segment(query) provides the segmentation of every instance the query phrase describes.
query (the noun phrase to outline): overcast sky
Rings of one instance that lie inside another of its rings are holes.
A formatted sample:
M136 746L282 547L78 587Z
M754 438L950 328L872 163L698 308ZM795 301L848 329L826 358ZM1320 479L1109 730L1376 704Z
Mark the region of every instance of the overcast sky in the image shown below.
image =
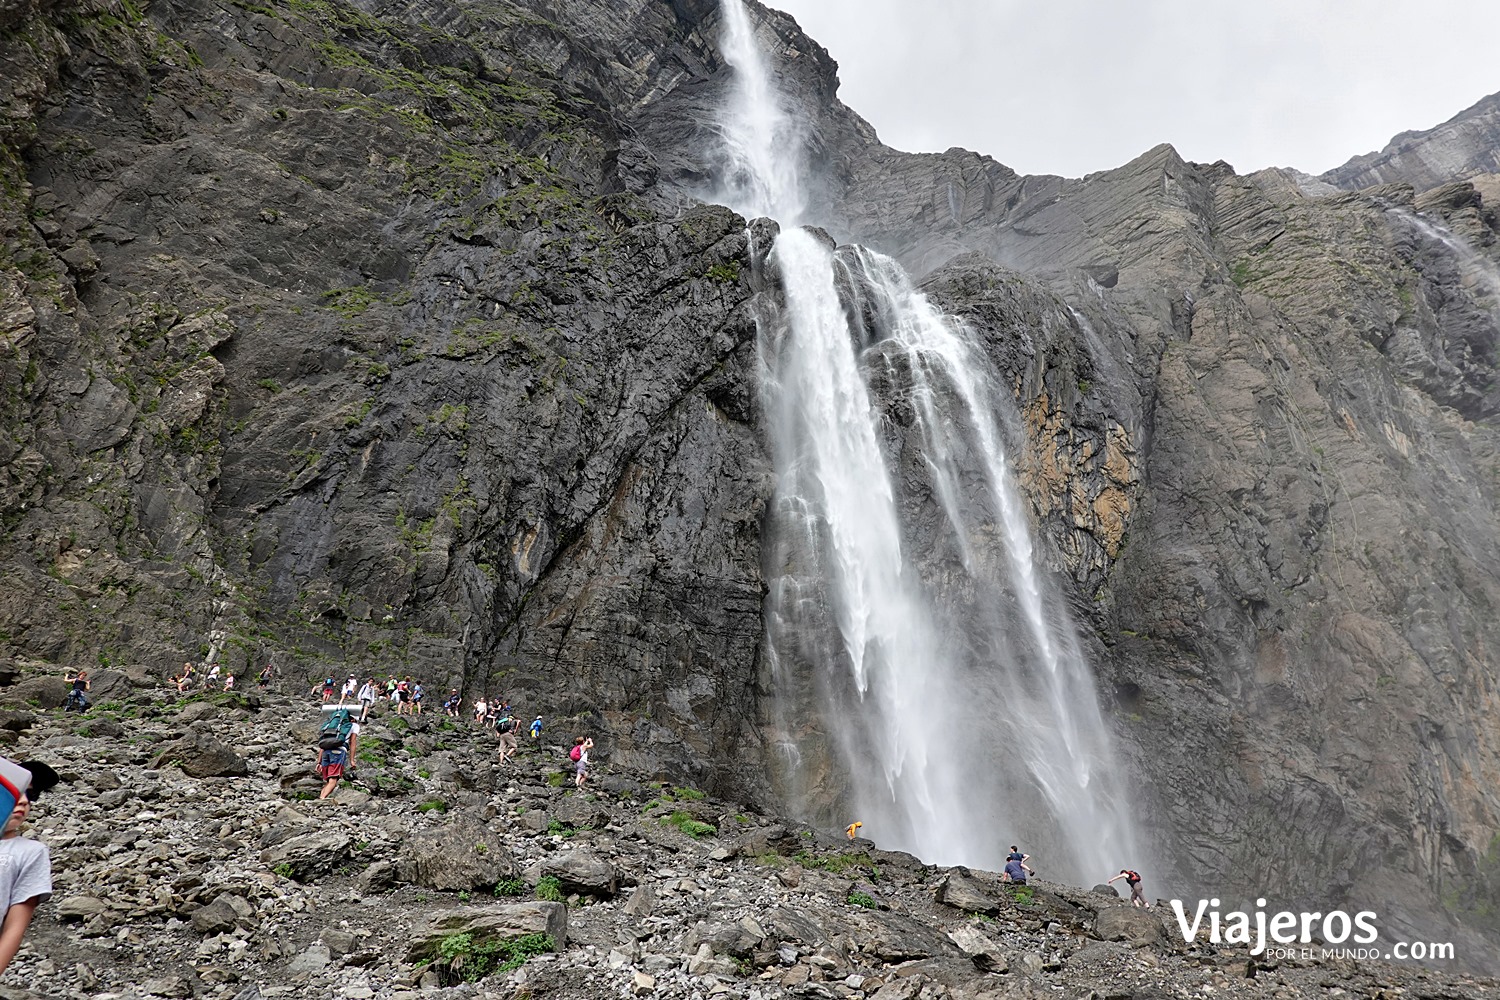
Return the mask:
M766 0L789 14L840 63L841 99L875 126L886 144L907 151L939 151L956 145L982 152L1023 173L1077 176L1123 164L1161 141L1170 142L1189 161L1227 160L1242 174L1268 166L1290 166L1316 174L1383 146L1398 131L1431 128L1500 88L1500 0L855 0Z

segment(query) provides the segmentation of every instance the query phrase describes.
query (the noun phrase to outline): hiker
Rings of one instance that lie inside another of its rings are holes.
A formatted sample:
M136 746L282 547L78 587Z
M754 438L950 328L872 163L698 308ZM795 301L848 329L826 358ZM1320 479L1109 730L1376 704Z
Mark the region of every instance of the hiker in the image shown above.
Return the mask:
M361 707L360 723L366 721L377 699L376 688L373 678L367 678L357 693L357 699Z
M592 738L576 737L574 746L570 752L570 759L575 762L575 787L582 788L588 776L589 752L594 745Z
M90 703L86 693L91 687L86 670L80 669L74 674L65 673L65 681L72 685L64 704L65 711L74 711L83 712L89 707Z
M411 703L413 713L420 715L422 711L422 700L424 692L422 685L418 682L413 685L411 693Z
M859 821L855 821L846 828L846 836L849 840L853 840L857 838L859 829L865 824Z
M518 745L515 733L517 726L517 720L508 716L497 723L497 730L500 740L500 756L499 763L504 764L508 757L518 752Z
M1020 852L1016 845L1011 845L1010 849L1010 853L1005 859L1007 862L1016 861L1024 863L1029 860L1030 855Z
M487 705L486 696L482 694L474 704L473 708L476 725L484 726L487 712Z
M322 687L322 703L327 704L332 698L336 687L336 683L332 675L325 678Z
M260 672L258 680L258 686L263 687L267 686L272 676L273 670L272 664L268 662L264 666Z
M351 674L343 684L340 690L340 694L338 704L341 708L347 700L354 700L358 686L358 682L355 675Z
M357 725L348 709L339 708L331 712L319 730L317 746L318 757L317 772L325 781L318 799L326 799L336 788L345 771L350 769L352 757L351 745L357 738Z
M1106 884L1111 884L1120 879L1124 878L1131 889L1131 906L1151 907L1140 887L1141 883L1141 876L1136 872L1126 869L1122 869L1119 874L1108 879Z
M540 715L534 719L529 728L533 742L539 742L543 726L543 721Z
M1001 881L1022 885L1026 885L1028 876L1035 874L1022 860L1008 859L1001 876Z
M20 828L26 821L33 805L40 795L57 784L60 776L49 766L36 760L19 764L31 775L29 787L17 798L15 807L0 833L0 901L6 908L0 924L0 974L9 966L20 946L38 905L50 898L52 891L50 855L47 847L39 841L19 836Z
M193 672L193 665L189 662L185 662L180 676L174 678L175 683L179 694L185 694L186 690L190 684Z
M231 691L234 689L235 679L235 675L232 673L228 673L225 678L222 689L224 691Z
M443 706L448 716L456 718L460 717L461 699L458 689L452 689L448 698L444 701Z
M215 686L219 683L221 672L221 664L217 662L212 663L208 672L203 679L202 685L205 690Z

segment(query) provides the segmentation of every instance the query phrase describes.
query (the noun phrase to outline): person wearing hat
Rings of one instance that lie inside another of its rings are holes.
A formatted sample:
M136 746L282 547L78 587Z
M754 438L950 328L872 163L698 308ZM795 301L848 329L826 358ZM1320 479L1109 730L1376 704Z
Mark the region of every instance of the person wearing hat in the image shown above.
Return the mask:
M16 954L38 906L52 896L52 887L49 850L41 842L19 836L20 828L27 818L33 804L42 794L57 784L59 776L49 765L38 761L27 761L19 765L31 773L30 787L17 799L14 810L0 833L0 903L6 907L0 925L0 973L4 972Z

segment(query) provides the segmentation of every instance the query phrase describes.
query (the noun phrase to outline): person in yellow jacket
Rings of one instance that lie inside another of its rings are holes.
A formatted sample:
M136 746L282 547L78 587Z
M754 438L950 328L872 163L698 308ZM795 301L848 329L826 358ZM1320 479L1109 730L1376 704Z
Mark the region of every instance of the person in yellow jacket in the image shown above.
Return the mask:
M846 836L851 840L858 838L858 831L864 824L859 821L855 821L846 828Z

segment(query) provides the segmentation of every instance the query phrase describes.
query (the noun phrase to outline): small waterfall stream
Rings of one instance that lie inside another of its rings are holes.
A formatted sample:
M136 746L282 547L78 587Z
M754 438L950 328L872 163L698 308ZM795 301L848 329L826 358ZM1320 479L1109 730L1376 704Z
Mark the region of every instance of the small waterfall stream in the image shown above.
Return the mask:
M967 329L936 310L895 261L860 247L837 248L812 230L784 228L766 258L785 298L765 305L760 323L763 404L778 483L766 528L767 652L776 679L786 787L796 809L831 826L858 818L880 846L908 851L930 862L999 868L1010 842L1024 843L1050 876L1087 884L1140 859L1089 669L1060 596L1037 565L1027 519L1006 456L1020 419ZM734 96L724 111L724 177L715 198L749 217L770 216L790 228L805 215L795 130L739 0L725 0L724 54L735 72Z

